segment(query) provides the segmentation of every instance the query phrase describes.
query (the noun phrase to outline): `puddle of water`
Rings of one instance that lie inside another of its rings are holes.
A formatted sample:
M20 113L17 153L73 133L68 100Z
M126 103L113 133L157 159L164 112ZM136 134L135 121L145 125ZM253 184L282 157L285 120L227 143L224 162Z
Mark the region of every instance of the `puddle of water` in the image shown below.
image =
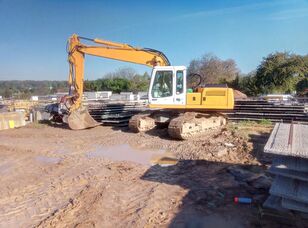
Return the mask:
M70 151L64 148L59 148L53 151L56 153L61 154L69 154Z
M168 153L166 153L159 155L153 155L151 158L150 163L153 165L159 165L163 167L165 167L175 165L179 162L178 161L173 154L166 152Z
M88 152L86 156L90 158L99 157L104 157L111 160L118 161L129 161L134 162L145 165L151 165L158 164L167 165L171 163L165 158L167 158L166 153L164 150L144 150L136 148L134 148L127 144L118 144L120 145L108 146L96 146L95 150L90 152ZM171 165L175 163L173 160Z
M56 164L58 163L63 159L54 157L40 156L36 156L36 161L43 163L52 164Z

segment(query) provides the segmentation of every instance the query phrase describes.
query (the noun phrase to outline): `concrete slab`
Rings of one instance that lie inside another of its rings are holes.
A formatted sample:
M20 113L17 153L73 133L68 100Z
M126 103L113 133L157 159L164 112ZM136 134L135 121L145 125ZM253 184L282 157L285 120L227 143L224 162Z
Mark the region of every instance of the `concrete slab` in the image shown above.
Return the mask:
M277 168L274 167L272 165L268 171L273 174L278 175L280 175L286 177L296 179L304 181L308 181L308 173L304 172L301 172L287 169Z
M0 113L0 130L2 130L14 128L18 127L25 126L26 123L24 117L24 112L2 112L4 113Z
M276 168L283 169L287 169L302 172L307 172L308 174L308 159L299 158L295 157L281 156L277 156L273 159L273 163L272 166Z
M302 180L293 179L285 177L279 175L277 176L276 176L270 189L270 194L284 198L302 202L304 203L308 203L308 182L300 181Z
M287 212L288 210L282 207L281 201L281 197L276 196L272 195L271 194L263 204L263 207L272 209L280 211Z
M308 204L306 203L304 203L293 200L283 198L281 201L281 203L282 207L287 209L303 212L308 213Z
M267 143L266 144L264 150L265 153L269 153L273 154L291 156L295 157L308 158L308 125L296 124L291 124L281 123L277 123L274 128Z

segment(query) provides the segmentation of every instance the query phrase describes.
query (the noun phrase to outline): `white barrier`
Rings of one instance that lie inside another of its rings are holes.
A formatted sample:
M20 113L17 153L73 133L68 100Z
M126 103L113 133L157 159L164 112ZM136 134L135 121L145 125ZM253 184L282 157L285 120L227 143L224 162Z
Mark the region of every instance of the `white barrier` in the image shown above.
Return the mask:
M22 112L2 112L4 113L0 113L0 130L2 130L14 128L19 127L27 125L26 124L24 117L24 113Z

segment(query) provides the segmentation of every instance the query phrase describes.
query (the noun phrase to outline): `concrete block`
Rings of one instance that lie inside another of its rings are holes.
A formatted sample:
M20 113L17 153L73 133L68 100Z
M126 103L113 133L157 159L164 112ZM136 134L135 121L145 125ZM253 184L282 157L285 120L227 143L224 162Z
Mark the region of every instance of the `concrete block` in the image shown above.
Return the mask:
M272 209L280 211L287 212L288 210L282 207L281 201L281 197L276 196L272 195L271 194L263 204L263 207Z
M279 169L287 169L302 172L307 172L308 174L308 159L301 158L295 157L282 156L278 156L273 159L273 163L272 166Z
M308 158L308 125L298 124L293 124L277 123L274 128L270 136L270 137L265 146L264 151L266 153L289 156L305 158Z
M294 200L288 199L283 198L281 201L281 203L282 207L287 209L299 211L303 212L308 213L308 205L307 203L299 202Z
M2 130L14 128L19 127L27 125L26 124L24 117L24 112L2 112L4 113L0 113L0 130Z
M304 172L301 172L293 170L286 169L276 168L272 166L271 166L269 170L268 171L273 174L277 175L281 175L282 176L294 179L296 179L304 181L308 181L308 173Z
M308 203L308 182L303 181L289 178L278 175L275 178L270 189L270 194L284 198L302 202L304 203Z

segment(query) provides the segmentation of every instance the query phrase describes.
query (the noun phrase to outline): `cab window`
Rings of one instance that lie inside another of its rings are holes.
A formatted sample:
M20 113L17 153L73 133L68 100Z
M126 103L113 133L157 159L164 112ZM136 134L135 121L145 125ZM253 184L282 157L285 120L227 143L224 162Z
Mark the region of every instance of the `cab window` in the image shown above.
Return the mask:
M183 93L183 71L177 71L176 74L176 94L180 94Z
M172 86L172 78L173 74L172 71L156 71L156 72L152 89L152 97L155 98L160 98L165 97L172 96L173 87Z

